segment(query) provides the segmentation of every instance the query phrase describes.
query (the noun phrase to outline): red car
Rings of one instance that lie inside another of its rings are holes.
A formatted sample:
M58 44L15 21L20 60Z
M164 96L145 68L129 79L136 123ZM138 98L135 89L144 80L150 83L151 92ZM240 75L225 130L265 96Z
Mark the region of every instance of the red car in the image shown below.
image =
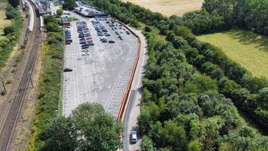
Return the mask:
M86 44L86 41L81 41L80 44Z
M65 44L66 45L70 45L72 43L70 41L66 41Z
M91 37L87 37L86 40L91 40L93 38Z

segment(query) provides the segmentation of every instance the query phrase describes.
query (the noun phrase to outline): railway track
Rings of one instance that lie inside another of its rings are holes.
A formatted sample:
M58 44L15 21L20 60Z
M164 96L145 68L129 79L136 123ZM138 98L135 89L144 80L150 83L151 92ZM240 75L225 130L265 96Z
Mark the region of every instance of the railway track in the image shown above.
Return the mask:
M31 74L34 68L35 63L41 41L40 20L39 16L37 16L37 13L34 13L34 24L33 29L28 38L28 44L25 49L25 54L22 61L19 66L11 87L11 91L7 93L5 98L2 103L0 107L0 151L6 151L11 149L9 148L14 136L14 131L16 127L21 111L24 101L26 98L27 92L30 87L31 78ZM35 11L37 8L31 0L30 4Z

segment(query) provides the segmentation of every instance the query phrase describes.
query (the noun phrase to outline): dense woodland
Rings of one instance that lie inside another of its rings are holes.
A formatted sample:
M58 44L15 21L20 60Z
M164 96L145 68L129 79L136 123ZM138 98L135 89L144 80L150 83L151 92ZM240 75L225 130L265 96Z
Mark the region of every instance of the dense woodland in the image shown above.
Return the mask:
M238 27L250 30L263 35L267 35L267 19L266 14L268 2L264 0L205 0L202 10L189 13L182 17L173 16L166 18L160 14L130 3L124 3L117 0L95 0L91 1L83 0L83 2L93 5L122 21L135 27L140 27L140 22L146 25L144 33L147 37L149 56L145 77L143 81L143 97L141 109L141 114L138 120L141 133L143 137L142 150L176 150L266 150L268 147L268 137L262 136L253 129L247 125L239 115L237 109L244 112L246 115L267 131L268 115L268 81L263 77L254 77L247 71L237 63L230 59L218 48L210 44L201 42L196 39L194 34L200 34L212 32ZM156 27L160 34L166 37L166 40L161 40L157 34L151 30Z

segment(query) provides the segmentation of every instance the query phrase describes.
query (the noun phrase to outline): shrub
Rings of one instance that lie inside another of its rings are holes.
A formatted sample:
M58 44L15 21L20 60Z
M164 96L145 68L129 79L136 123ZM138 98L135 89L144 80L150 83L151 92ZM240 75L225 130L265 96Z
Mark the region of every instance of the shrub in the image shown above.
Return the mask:
M47 31L55 32L59 32L60 30L59 25L57 23L51 22L47 24L46 27Z
M12 34L16 31L15 30L14 26L8 26L4 28L4 35L7 35Z
M62 9L58 9L57 11L57 15L60 16L63 14L63 10Z
M12 19L17 17L18 15L17 11L13 9L9 10L11 11L6 11L6 18L8 19Z

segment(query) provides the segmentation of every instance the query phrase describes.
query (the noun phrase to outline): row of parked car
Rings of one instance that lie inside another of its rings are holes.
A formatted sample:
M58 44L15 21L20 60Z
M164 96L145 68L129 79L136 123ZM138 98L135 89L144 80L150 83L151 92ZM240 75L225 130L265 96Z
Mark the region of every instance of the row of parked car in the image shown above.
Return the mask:
M94 20L91 21L94 27L97 32L97 35L100 36L111 36L107 29L102 25L103 24L98 21L92 21Z
M65 45L68 45L72 43L71 33L70 30L65 30Z
M123 40L123 38L121 34L123 34L123 31L127 32L125 33L129 35L131 33L126 29L122 26L123 25L110 21L112 20L107 20L106 23L109 24L109 28L110 26L112 30L114 30L116 35L118 35L118 38L122 40ZM117 31L117 29L121 30L122 31Z
M93 27L94 27L96 31L98 36L102 36L104 37L100 37L100 41L103 43L109 42L110 43L114 43L116 42L112 40L108 40L107 37L111 36L111 35L108 31L103 25L102 23L97 20L95 21L92 20L91 23L92 21Z
M94 45L94 44L89 28L87 27L87 23L84 21L78 21L77 23L76 21L77 30L78 34L79 42L81 45L82 51L82 55L86 53L87 56L89 54L85 52L88 52L89 47Z

